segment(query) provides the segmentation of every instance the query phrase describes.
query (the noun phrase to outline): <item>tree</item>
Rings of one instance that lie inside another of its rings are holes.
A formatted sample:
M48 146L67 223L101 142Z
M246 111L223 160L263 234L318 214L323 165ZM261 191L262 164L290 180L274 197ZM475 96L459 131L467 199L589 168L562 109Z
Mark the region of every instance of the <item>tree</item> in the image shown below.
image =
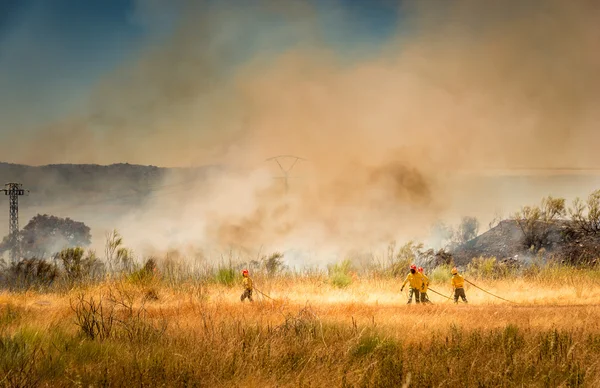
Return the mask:
M39 258L50 257L66 248L81 247L88 247L91 243L91 239L90 228L82 222L75 221L68 218L60 218L55 216L38 214L30 220L28 224L20 231L21 247L21 252L24 257L35 257ZM10 247L8 236L6 236L0 245L0 255L11 248Z
M275 275L284 268L283 258L283 254L279 253L280 252L275 252L267 258L263 258L264 266L268 274L271 276Z
M456 232L455 239L457 245L464 244L472 240L477 237L479 229L479 222L477 218L467 216L462 218L461 224L459 226Z
M525 206L512 217L517 223L523 233L525 247L532 248L537 251L548 244L548 240L551 225L556 221L562 218L566 215L565 199L561 198L554 198L550 196L542 199L541 206Z
M576 198L573 203L573 207L569 211L573 224L572 229L579 234L586 235L596 235L600 233L600 190L596 190L590 194L585 204L580 198Z

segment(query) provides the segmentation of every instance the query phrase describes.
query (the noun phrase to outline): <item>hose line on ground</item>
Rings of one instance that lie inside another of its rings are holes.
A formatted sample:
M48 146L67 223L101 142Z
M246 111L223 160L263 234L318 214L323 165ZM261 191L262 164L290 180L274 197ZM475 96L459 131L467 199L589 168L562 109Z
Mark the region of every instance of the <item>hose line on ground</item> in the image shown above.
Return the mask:
M276 300L274 299L268 295L264 293L255 287L254 286L254 290L255 290L263 296L268 298L274 301Z
M510 303L517 304L517 303L506 299L496 295L478 286L466 279L464 279L466 282L479 289L486 293L495 297L502 300L506 301Z
M431 288L428 288L428 291L431 291L447 299L451 300L451 298L442 294L439 292L438 292Z

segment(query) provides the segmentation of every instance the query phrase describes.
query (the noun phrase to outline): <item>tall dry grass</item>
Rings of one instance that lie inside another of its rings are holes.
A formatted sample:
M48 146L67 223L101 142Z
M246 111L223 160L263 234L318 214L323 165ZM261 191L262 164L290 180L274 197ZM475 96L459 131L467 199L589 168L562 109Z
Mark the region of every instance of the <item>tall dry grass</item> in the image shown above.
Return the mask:
M96 284L80 285L67 292L7 292L0 294L0 386L383 386L571 386L592 387L600 384L600 284L597 272L556 268L519 278L489 279L484 276L470 278L474 283L515 303L502 302L471 286L467 288L470 305L456 305L430 292L431 306L406 306L406 295L399 292L400 279L380 277L355 277L347 287L338 287L324 275L298 276L256 276L256 286L272 299L255 294L255 303L241 303L238 278L232 286L215 282L182 282L174 286L164 277L137 278L131 276ZM432 282L433 289L450 294L449 284L445 280Z

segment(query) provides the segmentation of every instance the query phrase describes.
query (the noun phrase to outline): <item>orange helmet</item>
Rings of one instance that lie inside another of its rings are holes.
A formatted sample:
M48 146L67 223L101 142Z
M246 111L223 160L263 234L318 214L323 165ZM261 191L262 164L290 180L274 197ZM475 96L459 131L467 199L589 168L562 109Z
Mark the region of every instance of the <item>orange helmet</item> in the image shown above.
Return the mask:
M420 267L418 268L418 272L423 273L423 269L424 268Z
M245 269L242 271L242 275L248 275L248 273L249 273L247 269Z
M412 264L410 267L411 270L416 270L417 268L415 264Z
M452 267L451 273L453 274L457 274L458 272L456 267L454 267L453 269Z

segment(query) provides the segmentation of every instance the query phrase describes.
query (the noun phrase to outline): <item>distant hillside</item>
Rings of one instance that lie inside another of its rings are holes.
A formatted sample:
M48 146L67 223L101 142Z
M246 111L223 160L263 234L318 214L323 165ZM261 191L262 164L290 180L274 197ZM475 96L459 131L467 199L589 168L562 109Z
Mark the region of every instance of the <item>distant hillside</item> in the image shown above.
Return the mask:
M78 202L102 201L104 199L122 198L129 203L142 199L147 194L157 188L169 183L178 182L195 182L205 178L209 172L220 167L212 166L193 168L162 168L154 166L148 166L125 164L115 164L106 166L89 164L82 165L76 164L62 164L39 166L32 166L16 164L0 163L0 185L10 182L17 182L22 183L24 188L30 190L32 194L26 199L28 206L37 206L67 201Z
M504 220L495 227L455 249L451 252L454 258L455 263L459 265L467 265L473 258L482 257L496 257L499 261L514 260L521 262L529 260L534 254L523 245L523 234L516 221L510 220ZM551 224L549 230L548 243L543 247L547 254L554 256L572 263L595 260L600 256L600 236L573 236L569 231L570 221L558 221Z

